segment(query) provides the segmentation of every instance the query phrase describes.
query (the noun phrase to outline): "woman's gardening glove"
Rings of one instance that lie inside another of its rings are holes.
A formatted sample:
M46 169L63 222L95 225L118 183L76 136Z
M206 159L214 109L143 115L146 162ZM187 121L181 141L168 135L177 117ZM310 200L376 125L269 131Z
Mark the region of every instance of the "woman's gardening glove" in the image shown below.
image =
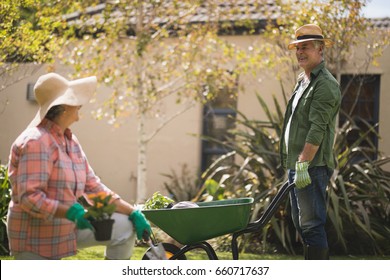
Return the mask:
M296 163L295 170L296 171L295 176L294 182L297 188L300 189L305 187L311 184L311 179L308 170L310 163L309 161L305 161L301 162L297 161Z
M71 221L73 221L76 225L78 229L93 229L93 228L90 222L84 217L85 213L84 207L80 204L79 203L75 203L67 210L66 214L66 218Z
M146 236L150 236L151 232L151 227L149 223L142 212L138 209L136 210L134 210L129 216L129 220L132 221L135 228L137 234L137 238L140 240L142 240L145 231L147 231L148 235Z

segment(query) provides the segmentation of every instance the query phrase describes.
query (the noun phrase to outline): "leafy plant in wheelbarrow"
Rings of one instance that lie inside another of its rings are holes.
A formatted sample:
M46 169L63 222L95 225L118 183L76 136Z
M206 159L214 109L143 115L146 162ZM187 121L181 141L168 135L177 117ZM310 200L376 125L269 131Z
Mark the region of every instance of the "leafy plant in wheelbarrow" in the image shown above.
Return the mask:
M147 240L149 247L145 253L142 259L145 260L163 260L168 259L174 255L175 253L179 251L178 247L172 244L168 243L158 243L153 233L151 236L145 236L144 240ZM172 207L174 203L174 200L168 197L163 195L159 192L155 192L145 203L142 210L152 210L167 209ZM186 259L184 256L180 259Z

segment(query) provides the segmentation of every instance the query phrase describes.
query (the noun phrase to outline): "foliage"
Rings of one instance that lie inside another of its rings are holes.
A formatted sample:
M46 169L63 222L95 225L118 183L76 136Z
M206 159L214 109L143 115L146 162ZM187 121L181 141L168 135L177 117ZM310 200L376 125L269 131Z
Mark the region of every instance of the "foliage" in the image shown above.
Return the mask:
M147 200L144 205L144 209L146 210L155 209L162 209L166 208L175 201L161 194L162 193L156 192L152 195L152 197Z
M364 154L373 155L374 144L370 152L359 147L363 141L369 141L367 134L362 134L360 138L350 146L345 139L357 125L352 119L338 134L335 150L339 156L340 169L332 182L332 187L329 193L329 205L328 220L330 225L332 249L341 252L363 252L375 253L388 252L389 225L388 174L380 168L388 159L357 161ZM336 75L339 81L341 76L341 70L347 61L356 61L355 69L363 73L371 63L375 65L376 60L389 41L389 31L375 29L368 20L361 16L361 9L367 1L342 1L336 0L317 2L301 0L297 6L297 1L276 1L283 15L267 26L263 36L273 41L273 47L264 49L274 63L267 65L280 82L283 91L285 84L294 83L299 70L291 53L286 47L293 38L293 31L303 24L316 23L323 27L325 36L335 41L335 46L325 52L327 65ZM231 134L236 136L221 144L232 150L213 164L205 175L205 180L215 178L220 184L220 188L226 196L239 195L245 190L247 195L255 195L254 219L264 210L284 177L279 165L278 145L282 119L281 108L275 101L276 114L271 114L266 103L259 97L260 102L268 120L264 122L249 120L241 114L237 123L241 128ZM266 248L268 242L281 245L287 252L294 252L295 231L289 218L289 205L285 204L264 229L261 240L252 240L251 244L258 243ZM353 49L359 44L368 46L363 57L354 57ZM229 166L223 162L225 157L237 157L235 165ZM229 185L225 182L236 182L241 184ZM376 131L374 127L367 131ZM286 103L286 95L282 93ZM261 159L256 162L257 156Z
M222 142L205 136L205 140L212 141L224 146L231 151L218 159L203 173L202 177L205 183L201 190L202 195L198 196L201 200L211 195L216 199L224 199L234 197L254 197L254 206L251 219L253 221L259 218L265 210L280 186L285 182L285 173L280 165L279 150L279 142L283 117L280 105L276 99L273 100L276 108L276 113L272 113L265 102L258 93L257 98L263 109L267 113L268 121L249 120L242 112L237 111L237 127L228 135L233 135ZM269 246L268 242L272 240L279 243L287 252L292 252L291 237L287 234L291 231L292 225L289 221L288 203L281 206L276 216L271 219L272 228L269 224L262 231L263 240L256 240L255 236L250 243L259 245L250 247L252 248L256 247L263 252L267 251ZM214 184L213 192L209 193L209 188L206 183L213 179L217 184L217 189ZM225 160L230 157L235 157L232 166L230 161ZM219 196L214 196L216 192Z
M366 132L360 131L360 137L354 142L350 144L346 141L348 134L353 132L357 126L356 122L365 122L360 118L350 118L339 131L336 141L335 148L339 164L338 171L332 182L329 197L328 219L331 225L328 229L331 233L330 241L337 252L345 252L361 254L388 254L390 250L389 240L390 236L390 172L383 170L382 166L390 162L390 157L380 154L370 139L370 132L377 134L375 126L365 123L370 129ZM371 154L378 154L377 159L373 159ZM363 141L371 144L362 146Z
M43 63L53 62L57 53L63 45L64 39L67 35L65 19L60 14L73 11L75 5L73 1L63 0L65 1L47 0L43 1L27 0L2 0L0 4L0 79L2 80L0 92L17 81L22 79L38 70ZM17 71L17 75L13 75Z
M241 188L236 189L232 186L245 186L246 193L248 193L256 199L258 194L256 188L266 188L274 184L278 185L282 183L284 178L284 172L279 163L278 145L283 121L283 114L277 99L274 98L274 104L277 112L272 113L261 96L257 94L257 98L267 116L269 121L250 120L241 112L237 110L236 128L230 131L225 141L220 141L206 137L205 140L210 140L214 141L218 144L223 145L232 152L227 153L214 163L203 173L202 177L206 182L212 178L216 178L220 186L224 188L225 195L231 196L233 192L237 196L241 195ZM224 161L230 157L235 157L235 164L231 167L220 168ZM234 176L227 176L225 171L231 169L236 171ZM219 174L225 174L222 176L215 176Z
M104 119L114 126L118 126L130 116L137 118L138 129L137 200L145 199L147 160L146 156L148 144L159 131L174 118L194 106L198 102L206 102L213 99L224 86L235 85L238 80L239 73L247 72L257 60L246 56L246 52L218 35L220 28L219 21L238 14L239 0L230 1L229 5L220 5L220 0L204 1L181 0L163 1L146 0L148 1L134 1L131 5L126 1L107 2L97 14L80 13L79 21L70 21L77 36L75 41L69 41L67 47L61 55L65 63L74 67L76 76L92 74L97 75L99 82L113 90L107 99L96 99L99 103L98 108L94 113L97 119ZM169 112L162 110L164 103L168 98L176 101L177 107ZM226 21L223 27L230 30L234 24L246 25L251 30L250 22ZM146 121L151 118L158 124L147 130ZM201 14L205 21L193 20Z
M110 219L112 214L114 213L116 209L116 205L112 203L111 204L111 200L112 196L104 192L99 192L97 193L88 194L86 199L92 202L87 208L88 211L86 212L85 217L90 220L94 221L98 221Z
M274 67L278 69L274 75L280 79L294 83L298 73L300 71L295 62L295 58L287 48L288 43L292 41L294 34L292 31L305 24L312 23L317 24L323 28L324 36L332 39L335 43L333 47L325 51L325 55L327 66L340 82L341 72L348 63L353 65L353 69L357 71L365 70L369 64L378 65L377 58L381 56L383 51L389 44L390 35L388 29L375 28L370 20L366 18L362 15L362 9L370 1L364 0L357 1L353 0L327 0L329 1L293 0L288 1L280 0L274 2L280 7L280 11L283 16L276 18L276 24L269 24L266 28L264 36L268 38L274 42L274 47L270 50L270 54L275 60ZM365 47L365 52L360 55L354 49L358 46Z
M6 230L6 218L8 211L8 206L11 199L11 187L10 182L8 176L8 169L6 165L0 164L0 220L1 218L0 225L0 255L6 255L9 253L8 246L8 240Z
M11 187L10 182L8 176L8 169L7 165L4 165L0 164L0 196L1 200L0 207L0 217L3 219L7 214L8 210L8 206L11 199Z
M374 146L370 148L360 146L363 141L369 141L369 133L362 133L357 141L349 144L346 140L357 123L352 118L340 129L336 137L335 152L338 157L339 166L329 187L328 216L328 227L330 247L334 253L373 254L389 254L390 250L389 242L390 236L390 173L383 170L382 166L390 161L390 157L382 156L374 160L369 157L373 152L377 152ZM206 181L212 178L217 181L219 186L218 191L224 195L218 199L239 196L251 196L255 198L255 203L252 220L258 218L264 211L272 199L281 183L285 180L284 172L279 165L279 135L281 127L280 114L270 114L264 101L258 95L258 100L267 114L269 121L257 121L248 119L240 113L237 121L241 126L232 133L238 137L229 139L225 142L209 139L223 145L233 151L216 161L205 173L204 177ZM258 244L258 248L266 252L268 247L277 250L283 249L291 254L296 251L295 231L290 219L290 210L287 200L264 228L261 236L253 235L250 239L252 244ZM225 165L223 160L225 156L238 156L234 165ZM203 197L208 196L207 188L203 188ZM375 131L375 127L371 127L370 131ZM250 246L249 251L256 246Z
M168 179L168 182L164 182L164 186L171 196L173 200L177 202L182 201L191 201L195 197L199 190L198 186L199 184L198 179L194 179L188 168L188 165L184 164L181 168L181 172L179 176L176 171L172 170L171 174L161 174Z

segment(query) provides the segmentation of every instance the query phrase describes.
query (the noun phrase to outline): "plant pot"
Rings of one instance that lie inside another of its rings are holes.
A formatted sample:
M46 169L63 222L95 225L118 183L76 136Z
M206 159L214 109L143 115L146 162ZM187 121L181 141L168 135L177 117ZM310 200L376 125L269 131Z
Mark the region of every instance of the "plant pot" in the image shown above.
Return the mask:
M91 223L95 230L94 231L95 239L98 241L106 241L111 239L112 230L115 220L111 219L107 219L109 220L93 221L91 221Z

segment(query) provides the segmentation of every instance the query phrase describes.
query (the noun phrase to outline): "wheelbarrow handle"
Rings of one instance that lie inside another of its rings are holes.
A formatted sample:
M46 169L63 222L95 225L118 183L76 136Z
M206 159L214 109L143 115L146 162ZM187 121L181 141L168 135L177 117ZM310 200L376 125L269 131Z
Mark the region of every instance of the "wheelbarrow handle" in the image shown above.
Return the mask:
M149 241L150 237L150 235L148 231L146 230L144 230L142 237L145 241Z
M269 205L259 219L252 223L250 224L252 224L251 229L252 227L256 230L260 229L270 220L277 210L281 203L288 194L293 187L295 187L295 183L291 183L290 185L288 181L286 181L280 189Z
M269 205L259 219L252 223L249 223L246 228L237 232L233 233L232 242L232 249L233 259L236 260L238 259L238 251L237 238L241 235L246 233L257 232L261 230L269 221L275 213L278 208L283 200L295 185L295 183L290 184L287 180L280 189Z
M142 237L144 241L148 242L147 243L151 242L154 246L155 245L157 244L156 239L153 233L154 232L150 232L150 233L146 230L144 230Z

